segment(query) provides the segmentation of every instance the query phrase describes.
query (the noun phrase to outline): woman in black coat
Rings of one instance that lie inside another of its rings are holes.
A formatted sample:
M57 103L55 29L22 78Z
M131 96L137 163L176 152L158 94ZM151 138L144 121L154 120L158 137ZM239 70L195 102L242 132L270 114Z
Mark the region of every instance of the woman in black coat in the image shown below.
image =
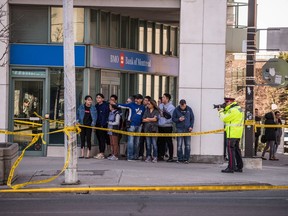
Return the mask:
M269 160L274 160L274 156L273 158L274 152L274 146L276 139L276 128L267 128L269 127L265 128L265 133L264 133L267 140L266 143L266 145L262 153L262 159L265 160L267 159L264 157L267 150L270 148L269 155ZM276 125L274 112L270 112L265 114L265 125Z

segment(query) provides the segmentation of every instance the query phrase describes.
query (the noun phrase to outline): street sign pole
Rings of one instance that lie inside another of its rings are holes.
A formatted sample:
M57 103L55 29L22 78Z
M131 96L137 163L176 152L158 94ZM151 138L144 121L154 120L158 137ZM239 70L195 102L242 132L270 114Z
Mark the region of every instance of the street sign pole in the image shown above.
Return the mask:
M73 126L76 121L76 106L75 69L74 46L73 20L73 0L63 0L63 11L64 45L64 89L64 97L65 101L64 105L65 117L65 127ZM64 184L78 184L77 163L77 150L76 133L72 132L69 140L65 135L65 162L67 158L68 147L70 151L69 158L69 163L67 168L65 171L65 177Z
M254 72L254 68L256 49L255 39L256 31L256 10L257 0L249 0L248 5L248 16L247 39L247 46L246 69L246 95L245 116L245 120L254 120L254 87L255 83ZM253 146L255 138L254 135L255 134L254 130L254 126L249 125L245 125L245 157L253 157Z

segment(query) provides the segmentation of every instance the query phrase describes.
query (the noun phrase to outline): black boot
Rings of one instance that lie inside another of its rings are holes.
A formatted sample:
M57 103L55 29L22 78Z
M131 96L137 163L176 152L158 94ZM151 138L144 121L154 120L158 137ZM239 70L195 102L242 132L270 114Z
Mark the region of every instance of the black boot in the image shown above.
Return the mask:
M228 167L226 169L222 170L221 171L221 172L226 173L234 173L234 170L233 170Z

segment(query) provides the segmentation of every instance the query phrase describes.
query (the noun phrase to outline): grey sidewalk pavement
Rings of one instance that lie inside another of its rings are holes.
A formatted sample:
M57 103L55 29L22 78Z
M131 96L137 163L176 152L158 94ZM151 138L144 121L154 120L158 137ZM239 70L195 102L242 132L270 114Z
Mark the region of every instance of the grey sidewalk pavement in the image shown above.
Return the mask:
M72 187L87 187L110 186L183 186L206 185L274 185L279 186L284 185L288 185L288 155L278 154L279 161L263 161L263 170L254 170L244 169L242 173L232 173L234 174L221 173L221 169L224 169L227 165L226 163L220 164L209 164L197 163L183 164L163 162L153 163L146 163L142 161L129 162L125 160L111 161L106 159L102 160L92 159L78 159L78 176L80 184ZM18 171L18 178L12 185L30 181L39 180L49 178L56 174L62 169L64 162L64 158L46 157L24 157L19 166ZM59 178L49 183L34 185L29 185L24 188L51 188L57 187L61 188L68 187L72 185L62 185L64 178L62 174ZM7 185L2 185L0 189L7 189Z

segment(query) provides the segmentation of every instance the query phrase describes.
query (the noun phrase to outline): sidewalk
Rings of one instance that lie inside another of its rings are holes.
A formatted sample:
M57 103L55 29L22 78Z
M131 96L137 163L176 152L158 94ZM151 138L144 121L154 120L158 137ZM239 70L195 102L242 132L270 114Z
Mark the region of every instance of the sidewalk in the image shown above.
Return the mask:
M28 185L24 189L41 188L60 188L71 187L75 188L86 187L103 187L146 186L188 186L211 185L265 185L288 186L288 155L278 154L279 161L263 161L263 170L254 170L244 169L242 173L232 173L234 174L221 173L221 169L226 168L227 164L205 164L197 163L183 164L163 162L153 163L146 163L142 161L129 162L125 160L111 161L106 159L102 160L92 159L78 159L78 177L80 181L80 185L62 185L64 179L64 175L49 183L36 185ZM46 179L56 174L62 169L64 162L64 158L44 157L24 157L18 168L18 178L13 185L25 182ZM2 185L0 190L9 188L5 185Z

